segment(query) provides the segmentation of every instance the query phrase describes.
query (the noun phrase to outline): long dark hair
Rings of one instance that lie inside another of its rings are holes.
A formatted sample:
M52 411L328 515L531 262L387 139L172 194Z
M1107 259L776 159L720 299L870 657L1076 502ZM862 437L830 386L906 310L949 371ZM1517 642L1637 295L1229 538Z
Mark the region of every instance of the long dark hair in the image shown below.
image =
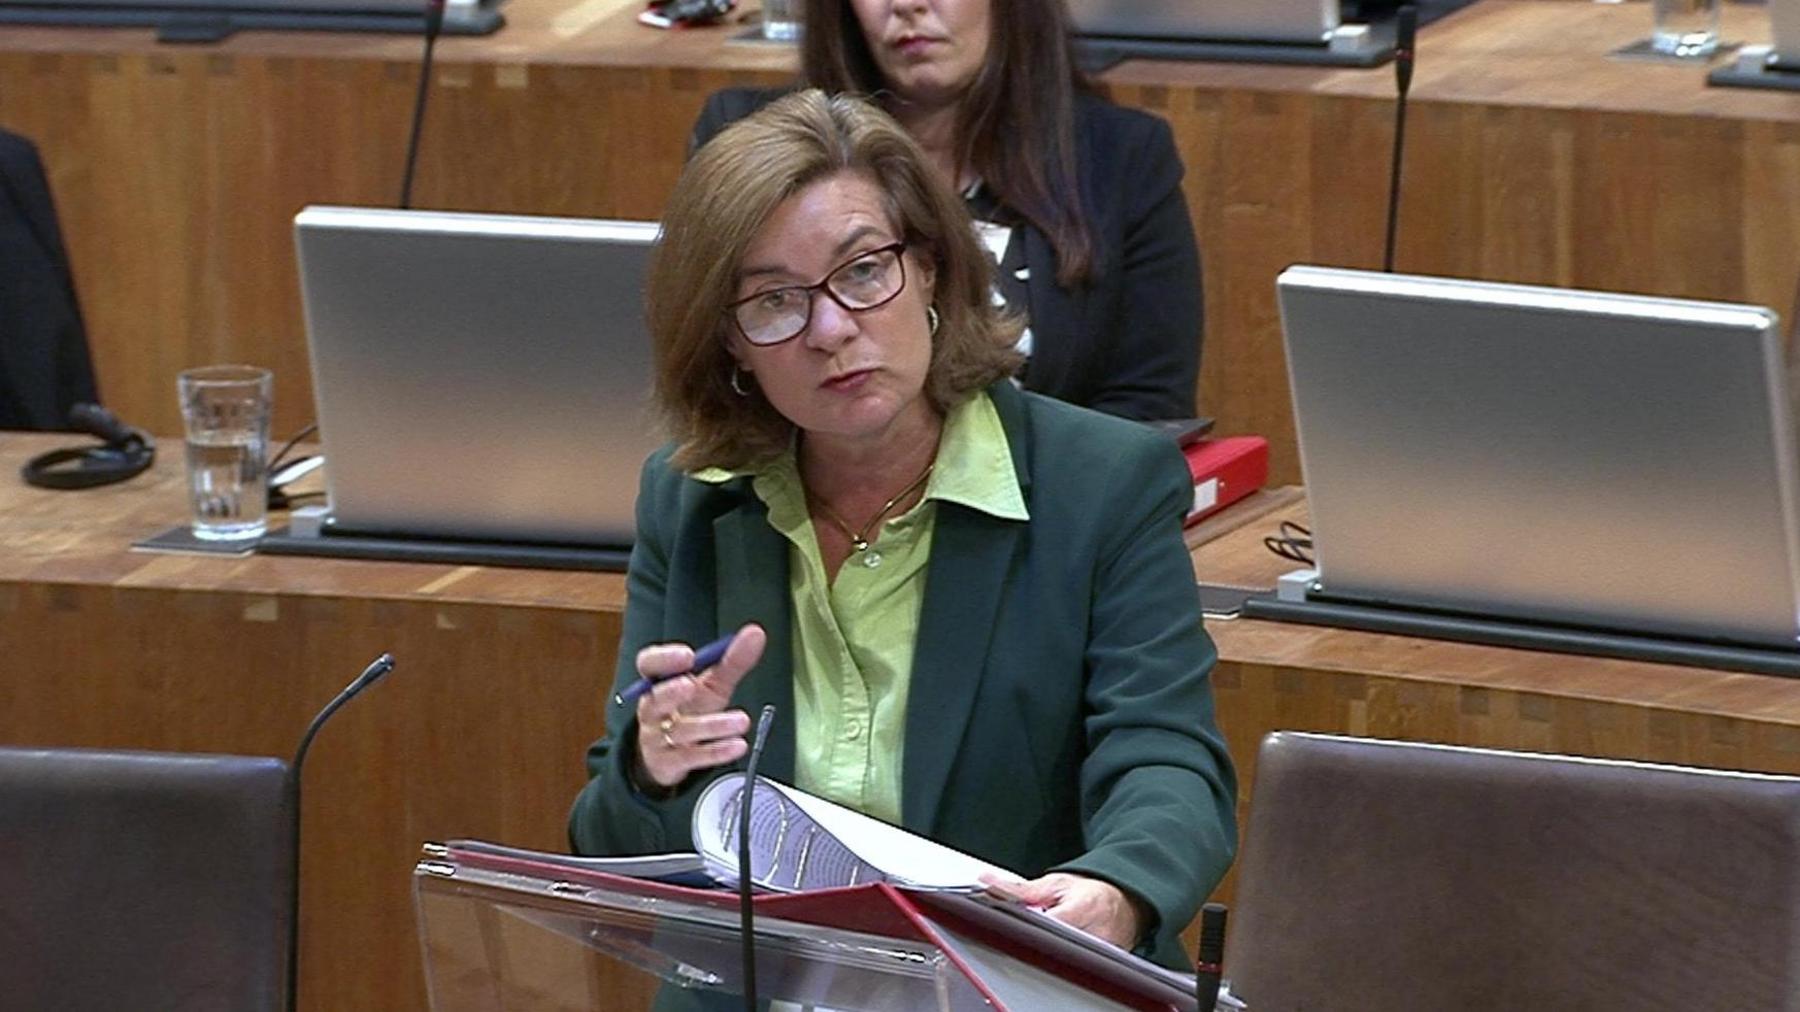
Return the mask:
M974 170L1005 204L1047 235L1056 256L1058 281L1067 286L1089 278L1093 271L1093 242L1081 201L1074 146L1074 100L1077 92L1093 88L1075 64L1063 0L991 0L989 48L983 65L960 102L955 140L958 162ZM805 29L800 49L803 79L808 86L881 98L888 87L848 0L806 0Z

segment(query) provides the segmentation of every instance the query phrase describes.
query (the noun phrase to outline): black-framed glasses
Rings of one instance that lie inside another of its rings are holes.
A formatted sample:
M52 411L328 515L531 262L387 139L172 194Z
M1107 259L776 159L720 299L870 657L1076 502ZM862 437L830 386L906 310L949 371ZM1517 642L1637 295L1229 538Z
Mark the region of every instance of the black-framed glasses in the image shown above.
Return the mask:
M744 338L754 345L767 346L783 343L800 335L809 326L815 294L823 292L848 312L872 310L893 300L905 286L904 260L905 242L900 241L863 252L830 271L821 281L810 285L787 286L765 290L726 305L725 309Z

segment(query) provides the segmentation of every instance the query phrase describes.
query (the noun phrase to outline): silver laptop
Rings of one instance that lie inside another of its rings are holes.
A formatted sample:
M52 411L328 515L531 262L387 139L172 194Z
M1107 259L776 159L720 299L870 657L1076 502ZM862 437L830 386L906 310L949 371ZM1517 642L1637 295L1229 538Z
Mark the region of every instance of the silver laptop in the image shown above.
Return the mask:
M1115 36L1175 40L1210 40L1323 45L1340 23L1339 0L1067 0L1072 23L1077 33L1090 36Z
M650 407L651 354L642 311L645 269L657 229L654 223L309 206L296 217L295 234L333 529L348 533L595 545L628 545L634 534L634 503L640 465L659 440Z
M1800 0L1768 0L1768 10L1771 23L1771 43L1774 55L1785 66L1800 65Z
M1759 307L1296 266L1280 275L1278 287L1303 469L1310 503L1320 591L1332 598L1792 648L1800 635L1794 434L1776 315Z
M419 31L425 7L423 0L25 0L21 2L0 2L0 23L168 26L171 16L205 16L230 22L226 29L289 29ZM448 0L444 12L443 31L458 34L484 34L494 31L504 23L499 0Z

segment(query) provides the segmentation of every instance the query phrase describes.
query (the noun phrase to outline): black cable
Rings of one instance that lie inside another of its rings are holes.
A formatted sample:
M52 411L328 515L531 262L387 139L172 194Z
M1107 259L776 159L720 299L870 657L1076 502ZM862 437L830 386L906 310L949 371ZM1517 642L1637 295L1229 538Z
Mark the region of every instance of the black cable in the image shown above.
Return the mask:
M288 455L300 441L317 432L318 426L316 421L308 424L284 443L270 460L266 470L268 484L267 503L269 509L288 509L301 500L324 497L325 493L320 491L291 493L286 492L284 484L277 484L274 479L281 470ZM293 462L297 464L313 459L311 454Z
M290 509L297 504L310 499L322 499L326 497L326 493L322 491L314 491L295 493L287 493L280 487L271 487L268 492L268 508L273 510Z
M268 473L272 474L279 469L286 457L300 441L317 432L318 426L316 421L310 423L285 442L270 460L267 467Z
M1263 542L1266 548L1273 553L1283 558L1310 566L1314 564L1313 550L1314 546L1310 529L1292 521L1285 520L1280 522L1277 534L1263 537Z

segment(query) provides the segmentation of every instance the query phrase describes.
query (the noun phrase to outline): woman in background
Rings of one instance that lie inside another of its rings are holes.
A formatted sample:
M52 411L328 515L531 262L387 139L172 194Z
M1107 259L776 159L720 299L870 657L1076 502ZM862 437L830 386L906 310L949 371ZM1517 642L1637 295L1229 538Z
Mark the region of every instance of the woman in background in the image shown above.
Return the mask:
M1122 417L1146 420L1193 417L1202 335L1201 277L1198 251L1180 184L1183 168L1167 123L1147 113L1118 107L1098 95L1074 64L1062 0L806 0L801 83L831 92L872 97L918 141L943 179L961 193L998 268L995 294L1028 323L1018 348L1029 360L1020 379L1030 390ZM697 146L722 127L782 94L781 90L730 89L711 96L694 131Z

